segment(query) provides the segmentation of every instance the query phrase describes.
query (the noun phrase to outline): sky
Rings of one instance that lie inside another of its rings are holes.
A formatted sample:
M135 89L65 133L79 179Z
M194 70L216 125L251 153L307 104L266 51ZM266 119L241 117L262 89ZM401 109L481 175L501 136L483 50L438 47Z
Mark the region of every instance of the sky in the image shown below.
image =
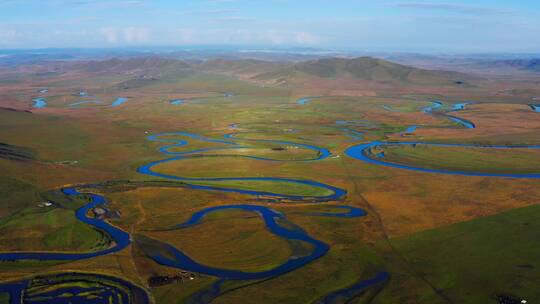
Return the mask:
M277 48L302 47L341 50L458 53L472 52L483 53L518 52L529 53L540 52L540 0L458 0L454 1L426 0L411 1L403 0L388 1L384 0L0 0L0 49L35 48L100 48L178 46L236 46L248 48Z

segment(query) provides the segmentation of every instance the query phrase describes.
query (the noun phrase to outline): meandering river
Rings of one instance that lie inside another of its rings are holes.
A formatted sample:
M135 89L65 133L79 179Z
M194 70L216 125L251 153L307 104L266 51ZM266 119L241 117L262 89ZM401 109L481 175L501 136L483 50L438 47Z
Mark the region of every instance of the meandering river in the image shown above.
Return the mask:
M344 189L312 180L275 177L212 177L200 178L161 173L153 169L158 165L188 159L199 159L204 162L206 152L231 151L250 148L250 143L272 143L280 145L291 146L312 151L314 156L301 159L283 160L251 155L234 155L240 157L262 161L283 162L281 161L312 162L324 160L332 155L328 149L312 145L276 140L258 139L239 137L250 133L231 133L216 139L185 132L174 132L148 136L148 140L166 144L158 149L166 158L143 165L137 169L138 173L154 177L182 181L187 188L209 191L231 192L261 197L272 197L276 199L285 199L293 203L322 203L341 200L348 193ZM291 257L282 264L267 270L256 272L247 272L231 269L217 268L202 264L186 254L179 248L157 240L162 250L158 252L149 253L148 256L159 264L217 277L219 281L209 290L204 291L206 296L219 296L221 284L227 280L257 280L275 277L299 268L322 257L330 250L330 246L322 241L318 240L296 225L284 225L288 220L285 215L269 207L255 204L235 204L207 208L197 211L186 221L170 228L178 231L202 224L207 215L217 211L240 210L252 212L261 218L269 232L284 239L302 242L310 245L311 251L304 255ZM105 203L105 198L101 195L79 192L79 188L91 188L91 185L63 188L62 192L68 196L76 196L84 194L89 198L89 203L78 209L75 215L79 220L109 235L114 241L111 247L93 252L0 252L0 260L16 261L25 260L58 261L69 261L87 259L117 252L127 247L132 241L129 234L103 220L87 216L90 210ZM442 147L464 147L492 149L525 148L540 150L540 146L485 146L458 144L438 144L422 142L383 142L376 141L352 146L344 152L348 156L370 164L416 171L443 174L516 178L540 178L540 173L526 173L522 174L469 172L435 169L389 162L384 160L384 154L375 155L369 150L379 147L402 145L426 145ZM302 185L318 188L329 194L308 196L280 193L267 190L246 189L234 186L226 186L204 185L205 182L261 182L259 181ZM347 288L336 291L320 299L320 303L330 303L339 298L352 298L365 289L387 281L389 277L388 273L382 272L372 278L360 280ZM356 207L341 205L329 205L338 212L305 212L305 216L321 217L360 218L367 215L365 211ZM12 303L28 285L26 281L12 283L0 284L0 291L11 292ZM358 125L356 121L335 121L354 140L362 140L363 133L346 127L349 125ZM195 140L220 145L217 147L176 151L180 147L189 146L190 142ZM470 129L475 127L473 123L455 116L444 115ZM428 114L442 107L442 103L437 101L421 110ZM36 98L34 107L45 107L46 103L45 98ZM454 104L453 111L463 110L468 103ZM118 98L111 106L117 106L125 102L127 98ZM309 102L312 98L300 98L297 103L303 105ZM415 131L417 126L411 126L406 131L410 133ZM182 104L182 100L176 99L171 104ZM537 112L539 107L531 105ZM57 295L50 295L54 300Z
M470 172L428 168L403 164L399 164L385 161L383 155L375 155L369 151L374 148L389 146L408 146L423 145L441 147L458 147L473 148L496 149L540 149L540 146L514 146L498 145L490 146L459 144L442 144L423 142L387 142L373 141L375 142L361 144L350 147L344 152L348 156L361 161L372 164L377 165L395 168L421 172L443 174L473 176L496 177L519 178L540 178L540 173L525 173L521 174L515 173L487 173L470 171Z
M235 156L254 160L276 162L291 161L308 163L326 159L333 155L328 149L313 145L277 140L247 138L248 133L229 133L218 139L185 132L174 132L147 136L148 140L166 144L158 149L166 158L148 163L138 168L137 172L145 175L183 182L185 187L207 191L231 192L279 200L286 200L292 203L323 203L342 200L347 194L347 190L313 180L276 177L192 177L161 173L153 169L158 165L189 159L204 161L206 152L229 152L225 156L230 156L230 151L254 147L250 143L271 143L283 146L291 146L312 151L312 156L300 159L286 160L250 155L239 154ZM146 253L150 258L162 265L199 273L220 278L209 290L202 291L205 296L215 297L220 294L221 285L228 280L258 280L276 277L304 266L322 257L330 250L330 246L324 242L315 238L299 227L288 221L284 213L279 212L270 207L256 204L234 204L206 208L193 213L189 219L170 228L179 231L203 224L207 215L220 211L239 210L251 212L259 217L269 232L284 239L309 244L310 252L299 256L292 256L281 264L270 269L256 272L249 272L215 267L204 265L177 248L160 240L154 240L160 245L161 251ZM68 196L86 195L90 201L74 213L77 219L107 234L114 241L112 247L92 252L0 252L0 260L7 261L37 260L42 261L70 261L88 259L118 252L130 245L132 240L129 234L101 219L88 216L90 210L106 203L104 196L91 193L79 192L80 188L92 188L92 184L62 188L62 192ZM371 149L392 146L410 146L423 145L441 147L453 147L495 149L508 149L517 148L540 149L540 146L488 146L460 144L445 144L422 142L374 142L358 144L346 149L345 154L350 157L374 165L428 173L458 175L515 178L540 178L540 173L490 173L430 168L386 161L383 153L373 154ZM327 194L317 195L300 195L281 193L268 190L256 190L227 185L226 182L261 182L261 181L300 185L316 188ZM351 299L366 289L389 280L389 273L381 272L372 278L362 279L346 288L335 291L321 298L319 303L331 303L339 299ZM333 204L328 206L337 212L306 212L302 215L316 217L334 217L346 219L365 217L367 213L362 209L350 206ZM0 284L0 291L11 293L11 303L19 303L24 290L30 285L29 280ZM363 126L367 123L360 121L335 121L336 125L355 141L363 140L363 133L350 128L349 126ZM218 145L217 147L177 151L181 147L188 147L191 141L200 141ZM475 128L474 123L459 117L444 113L443 115L467 128ZM443 107L442 102L435 101L421 110L428 115ZM48 106L45 98L33 98L35 108L42 108ZM60 303L62 294L47 293L50 303ZM452 110L446 113L464 110L469 103L454 103ZM115 107L127 102L127 98L119 97L110 106ZM310 102L314 97L305 97L297 100L297 104L304 105ZM61 291L75 294L86 291L74 287ZM75 106L86 103L102 103L98 100L87 100L69 104ZM414 125L407 128L405 133L413 133L418 126ZM176 99L169 102L174 105L181 105L184 100ZM533 110L540 112L540 105L529 105ZM87 96L86 92L81 91L78 96ZM234 123L230 128L237 129L238 125ZM384 109L394 110L385 104ZM222 186L215 186L220 182L226 183ZM225 98L233 95L225 92ZM123 285L130 285L126 281L121 281ZM215 185L204 185L208 182Z
M151 176L183 181L187 187L203 190L239 193L258 196L272 197L299 202L320 203L339 200L347 194L345 190L319 182L310 180L270 177L193 178L160 173L152 170L154 166L168 162L182 160L209 151L242 149L246 147L243 143L258 142L292 146L313 151L314 157L290 161L312 162L328 158L331 154L327 149L311 145L276 140L237 138L238 133L227 134L221 139L213 139L192 133L176 132L148 136L149 140L168 144L158 149L162 153L170 157L141 166L137 172ZM246 272L230 269L221 269L202 264L171 245L160 242L162 251L149 254L150 258L163 265L213 276L220 279L210 290L214 297L220 294L220 285L226 280L250 280L271 278L292 271L324 256L330 248L326 243L316 239L300 228L293 225L283 225L287 220L285 215L266 206L239 204L206 208L195 212L190 219L171 228L180 230L199 225L206 215L216 211L229 210L242 210L257 213L270 232L285 239L303 242L311 245L311 252L305 255L292 257L280 265L268 270L257 272ZM71 253L53 252L16 252L0 253L0 260L18 261L23 260L59 261L87 259L120 251L131 243L130 235L103 220L87 216L89 210L105 203L105 197L96 194L79 192L76 187L68 187L61 190L66 196L88 195L90 202L76 211L76 216L79 220L108 234L114 241L114 245L109 248L94 252ZM327 190L331 195L309 196L292 195L267 191L247 190L243 188L207 186L190 183L203 181L273 181L306 185ZM364 210L352 206L332 205L338 212L317 212L305 213L306 216L323 217L358 218L367 215ZM355 296L359 286L366 288L376 285L388 280L388 274L384 272L374 278L360 281L352 285L349 291ZM223 145L223 147L199 149L180 152L172 151L179 147L188 145L191 139ZM0 285L0 290L6 290L11 293L12 299L17 298L24 283ZM237 156L264 161L283 161L259 156L239 155ZM169 138L172 136L184 138L183 139ZM93 185L85 185L86 189Z
M104 303L113 304L150 304L148 294L141 288L129 282L119 278L100 274L69 272L71 273L65 273L45 275L2 284L0 284L0 292L7 292L10 296L10 304L70 304L74 303L81 304L100 304Z

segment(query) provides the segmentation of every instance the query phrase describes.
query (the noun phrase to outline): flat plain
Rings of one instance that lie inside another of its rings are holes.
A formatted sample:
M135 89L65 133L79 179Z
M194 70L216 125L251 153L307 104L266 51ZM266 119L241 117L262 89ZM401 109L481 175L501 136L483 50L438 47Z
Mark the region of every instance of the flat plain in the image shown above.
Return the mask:
M128 303L497 303L540 303L540 242L537 236L540 189L540 114L530 107L531 99L540 94L538 73L497 76L419 69L366 57L353 59L321 59L297 63L279 63L251 60L190 62L159 58L138 58L66 63L61 72L50 62L20 70L0 69L0 304L21 296L23 303L58 300L62 293L81 303L99 299ZM113 228L129 235L129 241L123 246ZM352 154L349 149L370 143L370 148ZM35 107L34 98L44 98L46 106ZM46 253L68 254L63 259ZM97 205L95 196L105 199Z

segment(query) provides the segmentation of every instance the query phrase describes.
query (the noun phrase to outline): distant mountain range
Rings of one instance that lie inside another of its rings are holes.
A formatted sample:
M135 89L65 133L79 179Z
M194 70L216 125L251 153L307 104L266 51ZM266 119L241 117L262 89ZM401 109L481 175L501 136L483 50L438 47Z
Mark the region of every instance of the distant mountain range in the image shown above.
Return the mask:
M348 65L356 65L360 58L368 58L372 57L422 69L431 70L445 70L469 73L505 73L517 71L539 72L540 54L462 54L458 55L438 54L426 54L395 52L371 52L340 51L311 48L289 48L239 47L215 48L193 47L163 47L161 48L75 49L4 50L0 50L0 68L6 69L19 68L24 65L33 66L28 70L36 70L36 66L49 67L56 63L62 62L67 64L82 61L91 62L106 61L112 58L133 59L135 63L142 58L155 58L186 61L191 65L199 63L202 70L214 70L213 65L223 66L228 63L233 64L239 72L251 74L255 73L255 68L275 72L274 68L295 63L299 64L298 71L321 76L327 72L332 75L332 61L343 60L353 60ZM345 71L351 75L361 78L365 77L354 72L348 67L340 69L339 65L344 65L335 61L337 76L341 76L340 70ZM311 65L327 65L324 67L309 67L306 62L315 62L319 60L324 60ZM413 75L408 81L414 82L419 80ZM128 67L115 67L110 69L126 70ZM391 66L390 70L403 70ZM226 66L220 70L230 70ZM114 66L120 62L111 62ZM141 69L150 68L144 65Z
M417 68L371 57L345 58L323 58L297 62L285 61L270 61L255 59L234 59L182 60L155 55L149 55L144 57L112 58L101 60L68 60L42 61L39 69L23 69L24 65L18 66L20 70L43 73L49 71L56 73L82 73L110 75L124 75L130 78L127 83L122 83L127 87L140 86L158 79L183 77L195 72L204 72L228 74L247 80L277 84L278 85L292 81L303 80L308 77L344 79L382 83L428 85L460 86L467 85L472 77L461 73Z
M215 59L213 60L209 60L193 64L197 70L208 72L212 72L242 75L249 75L254 76L265 72L272 71L288 66L291 63L283 63L252 59L237 60L225 59Z
M540 55L536 54L508 55L468 55L458 55L454 56L448 55L434 56L430 55L408 54L395 54L380 56L379 58L406 65L421 68L444 70L458 71L467 73L471 72L475 73L504 74L515 72L540 72Z
M503 60L499 60L483 62L478 63L477 65L482 67L489 68L498 68L496 69L505 68L516 69L525 71L536 72L540 72L540 58L535 59L521 59Z
M70 69L92 73L107 73L130 74L138 74L153 75L166 74L177 71L189 69L190 65L180 60L170 59L155 57L144 57L140 58L136 58L122 59L114 58L106 60L74 62L69 65Z

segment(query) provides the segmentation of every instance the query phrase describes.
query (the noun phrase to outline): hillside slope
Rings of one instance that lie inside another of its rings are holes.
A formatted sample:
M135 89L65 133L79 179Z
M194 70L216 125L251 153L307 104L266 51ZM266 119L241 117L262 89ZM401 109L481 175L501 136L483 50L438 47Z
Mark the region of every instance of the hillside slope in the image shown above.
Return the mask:
M252 76L276 70L287 67L288 63L283 63L259 60L251 59L236 60L220 59L216 59L212 60L208 60L196 65L196 68L201 71L206 72L220 73L242 75L250 75Z
M468 76L456 72L438 71L420 69L402 65L379 59L368 57L361 57L352 59L336 58L331 58L309 61L300 63L273 71L260 74L255 76L254 79L264 81L271 81L282 82L291 80L305 76L310 76L322 78L340 78L345 77L368 81L405 84L438 85L451 85L462 84L469 80Z
M141 58L134 58L123 60L116 58L114 58L102 61L93 61L79 62L70 66L72 69L84 72L93 73L105 73L128 74L139 74L154 75L174 73L180 71L184 71L190 68L188 64L182 61L178 60L153 57L145 57Z
M513 60L500 60L496 61L484 62L479 65L485 68L506 68L532 72L540 72L540 59L517 59Z

